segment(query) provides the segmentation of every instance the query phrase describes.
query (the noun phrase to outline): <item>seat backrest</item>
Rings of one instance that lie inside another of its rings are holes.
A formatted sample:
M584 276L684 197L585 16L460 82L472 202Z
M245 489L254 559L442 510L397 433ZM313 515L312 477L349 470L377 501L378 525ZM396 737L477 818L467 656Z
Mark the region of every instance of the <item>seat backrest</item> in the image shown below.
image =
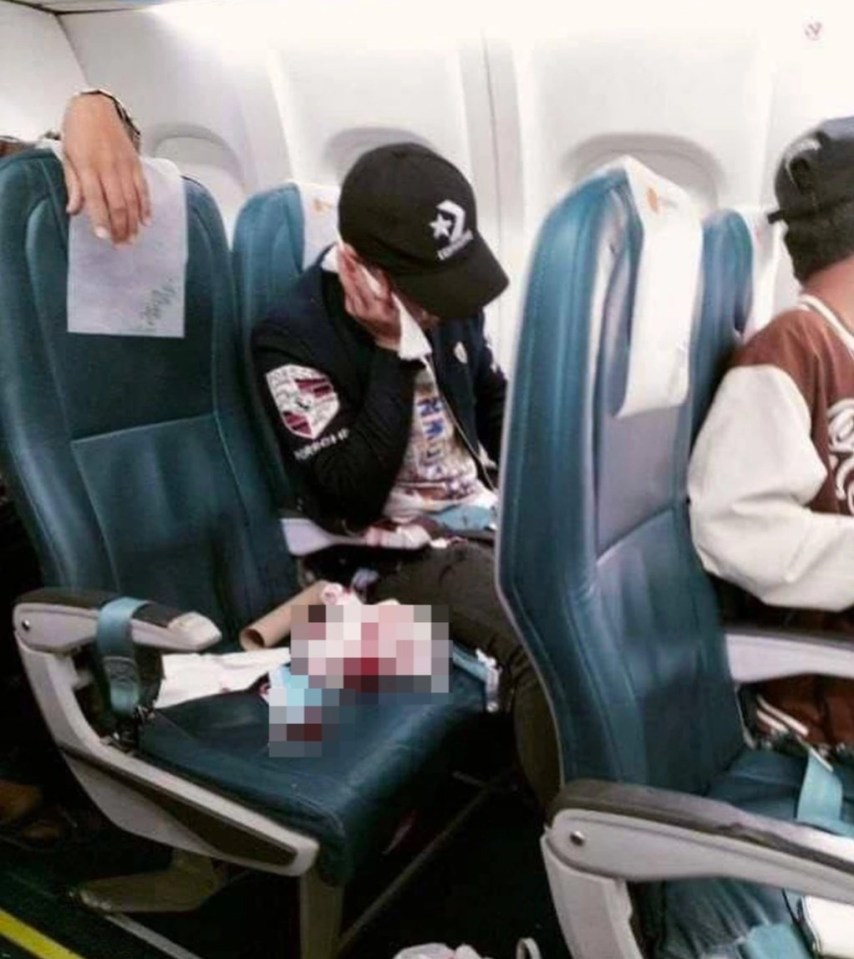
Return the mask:
M0 164L0 470L9 482L39 556L46 584L117 591L206 614L231 638L250 619L288 597L295 589L294 570L284 545L246 401L245 377L226 239L214 202L200 185L186 181L188 252L185 282L185 332L183 338L69 334L66 306L68 227L62 169L54 156L34 151Z
M741 341L750 313L752 298L752 266L753 252L748 228L743 218L733 211L725 211L711 215L705 224L704 233L703 267L704 281L700 320L694 342L692 362L693 396L693 435L697 433L708 411L713 395L724 373L728 360Z
M704 232L703 268L704 286L701 313L692 359L694 436L699 430L734 349L773 319L773 292L782 244L779 227L769 225L763 212L757 208L717 212L706 221Z
M285 300L289 287L306 267L312 264L326 247L332 244L337 236L338 187L290 183L284 186L256 194L245 203L236 223L233 248L233 264L237 291L238 309L247 364L252 362L249 353L250 334L254 326ZM293 489L287 478L275 436L254 381L250 387L252 404L257 420L261 422L267 465L277 491L277 500L281 506L294 506Z
M600 174L577 189L551 213L540 233L531 269L505 433L498 571L500 590L544 681L559 731L565 780L590 776L699 792L742 745L740 723L726 662L714 595L691 546L686 504L686 473L692 425L691 395L625 416L627 382L639 333L634 312L644 238L635 200L625 171Z

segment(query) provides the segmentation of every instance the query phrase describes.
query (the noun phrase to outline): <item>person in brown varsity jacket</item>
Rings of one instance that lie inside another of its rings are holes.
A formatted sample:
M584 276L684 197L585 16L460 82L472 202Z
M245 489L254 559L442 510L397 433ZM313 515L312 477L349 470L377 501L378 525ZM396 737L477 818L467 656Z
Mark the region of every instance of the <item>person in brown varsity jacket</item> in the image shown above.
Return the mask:
M69 199L67 210L72 215L85 211L97 236L118 244L132 241L151 214L147 189L138 156L139 131L120 101L105 91L82 91L70 99L65 113L62 132L65 176ZM46 776L44 756L24 756L11 763L5 763L0 781L0 840L31 849L49 847L62 837L69 825L66 817L47 805L38 782ZM17 153L41 145L0 135L0 161ZM5 729L13 730L22 717L7 714L14 704L6 700L0 719ZM4 484L0 476L0 501ZM34 714L33 704L26 712Z
M689 473L692 531L699 554L707 570L745 589L756 601L751 612L764 622L854 635L854 117L827 121L796 140L783 155L774 183L779 209L770 219L786 223L785 240L802 292L795 307L781 315L737 351L719 389L695 447ZM761 692L768 701L806 724L813 742L854 744L854 682L824 677L799 677L763 684Z

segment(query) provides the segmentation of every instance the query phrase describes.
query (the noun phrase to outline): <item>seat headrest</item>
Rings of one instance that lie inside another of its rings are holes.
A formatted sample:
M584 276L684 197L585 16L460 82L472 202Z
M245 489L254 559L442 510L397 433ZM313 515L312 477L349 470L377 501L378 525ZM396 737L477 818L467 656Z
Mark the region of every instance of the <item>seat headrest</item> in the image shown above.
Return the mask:
M325 248L336 242L338 238L338 203L341 189L336 186L294 181L292 184L296 189L300 198L303 217L303 253L302 270L311 265Z
M654 410L680 406L687 397L690 378L690 343L701 273L702 227L699 210L684 190L650 170L633 157L625 157L606 167L610 171L618 168L625 173L642 231L641 247L630 330L630 350L624 399L617 415L622 418Z
M733 211L744 220L749 234L752 251L751 279L752 285L750 309L741 333L744 343L770 322L774 314L775 288L783 245L782 238L785 226L780 222L769 224L766 211L757 207L738 207Z

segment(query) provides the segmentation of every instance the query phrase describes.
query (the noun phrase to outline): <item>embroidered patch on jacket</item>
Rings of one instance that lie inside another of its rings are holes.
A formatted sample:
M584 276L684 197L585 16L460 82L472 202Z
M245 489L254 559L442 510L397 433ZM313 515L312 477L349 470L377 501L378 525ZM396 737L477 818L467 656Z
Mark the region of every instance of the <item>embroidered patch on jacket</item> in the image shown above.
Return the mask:
M458 341L454 348L454 355L460 363L466 364L468 360L467 352L464 345L461 341Z
M289 364L270 371L265 376L276 406L288 431L297 436L311 440L316 439L335 417L340 408L339 399L330 379L322 373L314 369Z

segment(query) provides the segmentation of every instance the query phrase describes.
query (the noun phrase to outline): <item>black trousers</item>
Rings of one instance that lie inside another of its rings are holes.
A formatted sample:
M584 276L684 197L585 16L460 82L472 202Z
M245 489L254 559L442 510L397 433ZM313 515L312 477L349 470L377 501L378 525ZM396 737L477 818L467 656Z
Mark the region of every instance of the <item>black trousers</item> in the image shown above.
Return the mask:
M557 793L560 783L557 741L551 714L536 673L497 597L494 582L494 560L492 547L463 540L443 549L428 549L398 560L384 571L368 597L374 602L392 598L409 605L440 605L448 607L450 635L458 643L473 649L478 648L495 659L502 668L503 698L512 712L516 746L523 771L540 804L545 807Z

